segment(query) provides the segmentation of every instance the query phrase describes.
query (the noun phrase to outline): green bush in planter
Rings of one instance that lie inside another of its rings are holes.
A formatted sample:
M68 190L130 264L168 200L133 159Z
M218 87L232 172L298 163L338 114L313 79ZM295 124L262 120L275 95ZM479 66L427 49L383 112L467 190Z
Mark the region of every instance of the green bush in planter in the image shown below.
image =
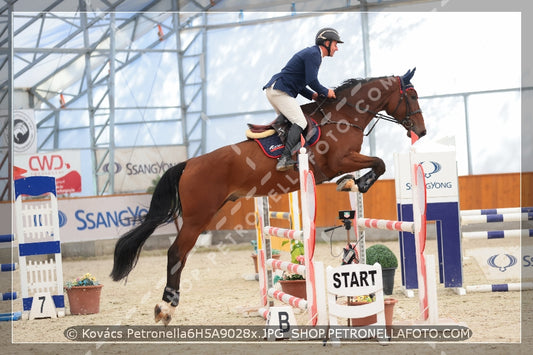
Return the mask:
M398 261L395 255L387 246L381 244L377 244L373 245L366 249L366 264L371 265L377 262L381 265L382 269L389 268L398 268Z
M254 249L254 254L257 254L258 250L257 242L256 240L252 240L251 243ZM280 250L274 249L271 250L272 255L276 255L280 254Z

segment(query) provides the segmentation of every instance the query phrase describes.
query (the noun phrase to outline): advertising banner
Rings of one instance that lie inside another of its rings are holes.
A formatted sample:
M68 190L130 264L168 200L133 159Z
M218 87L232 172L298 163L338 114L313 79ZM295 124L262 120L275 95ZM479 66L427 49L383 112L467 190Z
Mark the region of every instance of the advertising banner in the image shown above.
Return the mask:
M140 192L145 192L152 185L152 181L160 177L169 168L187 159L185 147L177 146L168 146L166 147L147 147L125 148L115 148L114 153L115 168L114 183L115 193ZM100 174L110 172L109 162L102 165L98 179L99 186L106 182L107 176ZM106 151L102 150L97 151L97 159L101 159Z
M458 181L456 157L455 151L448 151L446 152L415 152L415 158L416 162L422 165L425 174L428 203L435 202L445 202L458 201ZM401 154L395 153L396 185L396 192L397 202L402 204L411 203L412 197L411 170L412 170L408 153Z
M67 150L63 151L57 151L45 153L33 154L14 154L14 168L13 176L14 180L32 176L50 176L56 178L56 189L57 195L72 193L82 191L81 176L81 153L77 150Z
M66 198L58 199L58 208L61 243L90 241L116 238L139 224L140 218L147 213L151 198L150 194L136 194L132 195L120 195L80 198ZM153 235L176 235L176 226L171 223L156 229ZM7 218L10 214L11 205L3 202L0 206L0 214ZM0 229L0 234L10 234L9 223L4 223ZM33 203L29 201L23 203Z
M58 202L61 239L62 242L75 242L91 240L108 239L116 238L140 223L140 218L147 213L151 198L150 194L136 194L134 195L123 195L83 198L62 199ZM176 227L172 223L157 229L154 235L165 234L176 234Z
M33 110L28 109L24 110L13 110L13 148L15 153L35 153L37 150L37 131L34 114Z

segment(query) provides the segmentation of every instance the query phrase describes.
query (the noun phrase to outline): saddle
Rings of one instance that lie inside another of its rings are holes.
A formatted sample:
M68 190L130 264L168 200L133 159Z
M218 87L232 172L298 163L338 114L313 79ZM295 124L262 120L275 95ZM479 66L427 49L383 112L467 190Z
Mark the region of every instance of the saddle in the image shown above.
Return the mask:
M247 124L249 128L246 132L246 137L250 139L259 139L263 138L268 137L277 133L280 138L282 143L285 143L288 132L292 124L283 114L279 114L275 120L270 123L265 125L261 125L249 123ZM305 115L307 121L307 125L305 129L302 134L304 135L306 142L310 139L315 135L318 128L316 122L309 116Z
M280 157L285 146L285 142L290 128L292 124L285 116L279 115L274 121L266 125L262 125L248 124L249 128L246 132L247 139L255 140L265 155L271 158L278 158ZM308 116L306 116L307 122L307 126L303 133L306 146L313 146L320 138L321 130L317 123Z

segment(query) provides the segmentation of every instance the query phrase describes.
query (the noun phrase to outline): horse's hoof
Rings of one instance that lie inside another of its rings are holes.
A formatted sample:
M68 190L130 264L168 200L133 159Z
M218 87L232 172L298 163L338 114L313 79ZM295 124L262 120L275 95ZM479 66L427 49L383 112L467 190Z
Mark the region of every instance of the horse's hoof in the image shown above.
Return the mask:
M161 308L159 305L156 305L154 309L154 318L156 323L160 321L163 316Z
M157 304L154 309L154 319L156 323L160 321L166 326L169 324L172 319L173 312L175 307L170 307L164 304L163 305L159 304Z
M337 185L336 190L339 191L352 191L357 192L358 190L358 186L357 186L352 178L348 178L350 179L342 179L344 180L338 182Z
M376 181L378 177L374 171L370 171L364 175L360 178L355 181L356 184L358 188L358 191L365 194Z

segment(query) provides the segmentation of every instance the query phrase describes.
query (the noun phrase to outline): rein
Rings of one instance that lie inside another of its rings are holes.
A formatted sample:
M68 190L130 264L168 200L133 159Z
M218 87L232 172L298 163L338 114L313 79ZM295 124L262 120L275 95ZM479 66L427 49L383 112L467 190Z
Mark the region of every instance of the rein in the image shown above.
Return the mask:
M410 118L413 114L422 113L421 109L411 111L406 91L410 88L405 89L407 90L400 89L401 95L396 107L391 115L375 112L368 109L363 109L347 102L344 104L359 111L364 110L364 112L371 113L376 119L366 134L363 128L355 124L344 121L336 121L329 119L329 118L321 107L326 102L327 98L324 98L318 105L311 115L315 114L319 109L325 119L320 124L321 127L327 124L342 124L362 130L364 136L369 136L379 121L381 119L398 124L400 124L409 130L414 126L414 122ZM407 108L405 117L400 120L393 117L399 108L404 98Z

